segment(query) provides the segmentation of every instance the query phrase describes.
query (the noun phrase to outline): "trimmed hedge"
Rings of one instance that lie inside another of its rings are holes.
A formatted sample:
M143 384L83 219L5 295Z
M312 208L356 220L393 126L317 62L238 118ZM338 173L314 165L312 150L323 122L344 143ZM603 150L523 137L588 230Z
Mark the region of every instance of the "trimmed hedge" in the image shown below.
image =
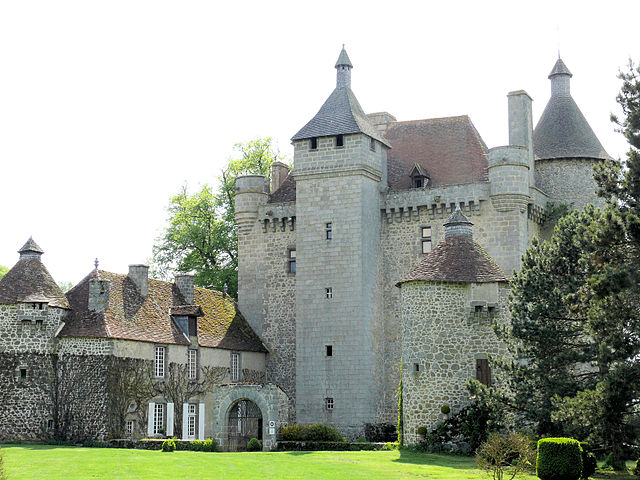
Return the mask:
M583 464L581 478L586 480L595 473L597 465L597 461L595 455L592 453L590 444L586 442L579 442L582 449L582 460Z
M294 425L284 427L281 432L281 438L283 441L312 442L346 442L343 436L336 428L326 425L319 424L309 425Z
M162 444L162 452L174 452L176 449L176 444L174 440L172 439L166 439Z
M577 480L581 478L583 468L582 459L582 449L579 441L568 438L545 438L538 441L537 447L538 449L536 463L536 475L542 480Z
M160 439L142 439L138 440L124 439L115 439L104 442L108 448L145 449L143 450L161 450L164 441ZM204 441L196 440L191 441L185 440L180 440L175 438L171 440L176 444L176 450L181 451L187 450L192 451L217 452L218 448L217 442L213 439L208 439Z
M384 447L391 444L379 442L375 443L349 442L327 442L305 441L279 441L277 445L277 450L284 451L362 451L392 449Z
M247 451L262 451L262 443L256 438L251 438L248 443L247 446Z

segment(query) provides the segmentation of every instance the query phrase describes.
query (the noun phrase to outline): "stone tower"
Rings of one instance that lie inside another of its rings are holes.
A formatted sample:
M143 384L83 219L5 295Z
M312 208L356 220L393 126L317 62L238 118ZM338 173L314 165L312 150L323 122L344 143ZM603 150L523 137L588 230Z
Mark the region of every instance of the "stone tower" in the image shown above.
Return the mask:
M570 86L571 72L559 57L549 76L551 83L551 97L535 129L533 137L537 177L536 186L546 193L555 204L565 204L574 208L581 208L590 202L600 206L603 201L595 195L596 186L593 176L593 165L609 157L571 95Z
M335 425L349 435L361 435L363 424L374 420L374 406L377 395L374 379L377 364L380 360L375 332L381 321L381 284L379 280L380 236L380 191L386 187L386 166L388 142L367 119L350 87L352 65L344 47L336 64L337 82L336 87L319 111L292 139L294 147L294 176L296 183L297 264L296 281L296 408L298 424L321 422Z

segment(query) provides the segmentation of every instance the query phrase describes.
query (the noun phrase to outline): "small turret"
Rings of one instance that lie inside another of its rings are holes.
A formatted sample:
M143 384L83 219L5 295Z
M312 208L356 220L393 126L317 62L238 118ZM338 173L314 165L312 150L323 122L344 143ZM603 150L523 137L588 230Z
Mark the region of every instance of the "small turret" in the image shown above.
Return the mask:
M351 70L353 66L343 45L341 52L335 66L337 70L337 81L336 88L340 88L344 87L351 88Z
M258 213L258 207L267 203L269 187L264 176L260 175L247 175L236 178L235 216L239 234L249 233L253 228L256 222Z
M35 259L40 261L41 257L44 252L31 237L28 240L18 252L20 255L19 259Z
M562 60L559 57L551 72L548 77L551 81L551 95L564 96L570 96L570 78L573 76Z

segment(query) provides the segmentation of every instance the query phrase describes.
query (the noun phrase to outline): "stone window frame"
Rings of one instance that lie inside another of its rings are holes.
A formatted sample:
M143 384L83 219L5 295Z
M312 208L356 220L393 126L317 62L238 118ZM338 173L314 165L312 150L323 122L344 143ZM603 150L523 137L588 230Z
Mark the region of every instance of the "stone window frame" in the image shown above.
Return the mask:
M324 400L324 405L326 410L333 410L335 405L334 398L332 397L326 397Z
M333 345L331 344L325 344L325 357L328 358L333 358Z
M487 355L479 355L475 357L476 363L476 370L475 379L487 386L491 386L492 375L491 374L491 367L490 367Z
M326 299L333 299L333 294L332 287L326 287L325 290L325 295Z
M311 137L309 141L309 149L312 150L317 150L318 148L318 137Z
M430 253L433 249L433 227L430 225L419 225L420 247L420 254L426 254ZM428 229L428 235L425 235L425 230Z
M154 345L154 379L166 379L167 354L168 349L166 345ZM159 352L162 352L162 361L163 362L159 363Z
M241 351L231 351L230 354L230 373L229 377L231 383L240 383L242 380L242 366Z
M335 148L340 149L341 149L345 147L345 138L344 134L339 134L335 136L335 143L334 141Z
M297 258L296 247L287 247L287 257L286 270L288 275L296 276Z
M332 240L333 236L333 222L331 221L329 222L325 222L325 240L330 241Z
M50 431L54 429L54 422L53 418L47 418L46 423L46 429Z
M189 381L197 381L199 377L199 350L194 348L187 348L187 377Z
M374 152L376 151L376 141L375 139L371 137L370 140L370 150Z
M33 329L32 320L26 318L22 318L24 319L21 319L21 334L22 336L26 336L33 333Z
M44 320L40 319L36 319L38 320L35 320L35 331L38 332L44 332L45 330Z
M17 366L15 370L15 374L17 381L22 382L27 381L29 378L29 369L27 365L25 364L21 364Z

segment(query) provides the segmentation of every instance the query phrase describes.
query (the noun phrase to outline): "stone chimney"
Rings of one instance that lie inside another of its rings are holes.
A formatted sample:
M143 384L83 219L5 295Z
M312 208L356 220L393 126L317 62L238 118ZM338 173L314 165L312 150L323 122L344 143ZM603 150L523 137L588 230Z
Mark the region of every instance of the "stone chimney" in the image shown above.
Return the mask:
M92 312L101 312L107 310L109 305L109 299L110 281L99 277L89 280L88 310Z
M532 111L532 98L523 90L508 93L508 111L509 133L509 145L523 147L528 150L529 184L531 186L535 185L534 176L533 130Z
M148 293L148 274L149 266L142 264L135 264L133 265L129 265L129 271L128 275L130 279L134 282L138 289L142 297L147 297Z
M289 168L282 162L277 161L272 164L271 169L271 193L275 192L282 184L288 175L289 173Z
M191 274L184 273L176 275L175 280L175 284L181 293L185 300L186 304L191 305L194 303L194 276L195 275Z

